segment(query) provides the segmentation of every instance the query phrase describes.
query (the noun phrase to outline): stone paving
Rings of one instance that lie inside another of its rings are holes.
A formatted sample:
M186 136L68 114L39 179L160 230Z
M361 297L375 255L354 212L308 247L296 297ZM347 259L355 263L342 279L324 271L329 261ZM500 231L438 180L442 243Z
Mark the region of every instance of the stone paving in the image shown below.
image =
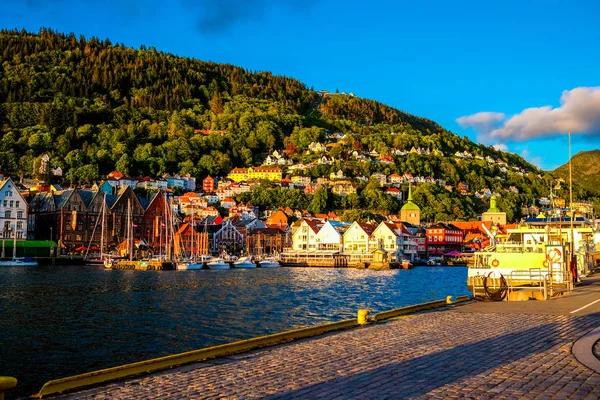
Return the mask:
M398 399L406 398L435 399L472 398L527 399L600 399L600 375L578 363L571 352L572 343L600 324L598 314L580 316L558 315L528 315L516 313L494 313L460 312L458 307L419 314L266 349L195 364L131 380L115 383L61 397L65 399L149 399L153 398L234 399Z

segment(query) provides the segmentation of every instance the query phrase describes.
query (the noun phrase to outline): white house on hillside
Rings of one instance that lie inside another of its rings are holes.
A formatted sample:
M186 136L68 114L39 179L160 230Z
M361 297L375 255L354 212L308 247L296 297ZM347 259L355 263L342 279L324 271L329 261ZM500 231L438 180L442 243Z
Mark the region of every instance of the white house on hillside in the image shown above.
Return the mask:
M17 240L24 240L27 238L28 212L28 205L15 186L11 178L6 178L0 182L0 229L2 229L0 236L4 239L12 239L16 237Z

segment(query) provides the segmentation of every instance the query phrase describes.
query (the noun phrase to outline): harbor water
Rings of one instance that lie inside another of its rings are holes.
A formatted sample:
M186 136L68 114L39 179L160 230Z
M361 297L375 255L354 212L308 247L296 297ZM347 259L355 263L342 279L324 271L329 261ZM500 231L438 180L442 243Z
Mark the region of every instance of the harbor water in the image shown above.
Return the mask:
M418 267L411 270L390 270L382 271L347 269L297 268L213 271L142 271L108 270L95 266L42 266L31 268L0 268L0 374L19 378L18 391L11 394L21 396L33 394L48 380L123 364L287 330L355 317L359 307L377 312L452 296L469 295L466 285L467 271L465 267Z

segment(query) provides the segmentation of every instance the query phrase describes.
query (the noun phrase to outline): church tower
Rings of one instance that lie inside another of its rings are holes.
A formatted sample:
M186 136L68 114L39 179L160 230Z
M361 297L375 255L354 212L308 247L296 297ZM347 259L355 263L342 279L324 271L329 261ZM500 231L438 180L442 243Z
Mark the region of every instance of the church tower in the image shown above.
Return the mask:
M404 221L414 225L420 225L420 208L413 202L412 195L412 185L409 185L408 197L406 202L402 207L400 213L400 217L401 221Z
M483 213L481 218L482 222L490 221L494 223L494 224L505 225L507 220L506 213L501 211L497 206L496 197L491 195L490 202L490 207L487 212Z

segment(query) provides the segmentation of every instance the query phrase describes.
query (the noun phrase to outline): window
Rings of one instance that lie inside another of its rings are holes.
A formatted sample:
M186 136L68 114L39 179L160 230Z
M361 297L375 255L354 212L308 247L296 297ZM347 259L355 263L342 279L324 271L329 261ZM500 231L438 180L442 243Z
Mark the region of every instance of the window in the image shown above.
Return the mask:
M5 218L11 218L11 211L9 210L7 211L5 211Z
M16 201L15 203L15 207L19 208L20 206L20 201Z
M23 218L23 211L17 211L17 218L19 219Z
M18 221L17 224L17 229L23 229L23 223L22 221Z
M6 207L8 206L8 201L6 200L3 201L3 206Z
M21 239L22 237L23 239L23 232L17 232L17 238Z
M9 204L10 205L8 206L12 208L13 206L13 202L14 204L13 200L10 200Z

